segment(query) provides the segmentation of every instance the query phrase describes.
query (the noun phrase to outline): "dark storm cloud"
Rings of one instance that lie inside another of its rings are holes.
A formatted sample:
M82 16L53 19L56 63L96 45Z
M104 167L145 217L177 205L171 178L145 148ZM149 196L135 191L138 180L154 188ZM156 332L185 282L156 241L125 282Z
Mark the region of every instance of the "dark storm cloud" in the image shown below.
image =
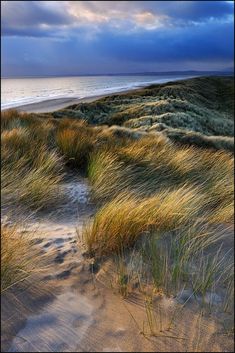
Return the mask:
M75 28L79 31L80 27L86 27L89 32L89 27L102 29L103 25L108 25L110 30L121 30L126 25L131 29L135 28L154 29L159 27L178 26L183 26L213 19L221 21L228 20L233 13L233 5L225 1L66 1L2 1L2 34L6 36L28 36L33 37L57 35L69 35L69 32Z
M2 75L26 75L71 74L116 72L150 71L166 70L205 69L227 68L233 66L233 45L234 41L233 30L233 2L221 1L2 1Z
M71 22L71 16L63 11L59 4L56 8L52 2L36 1L3 1L1 7L2 12L1 23L2 35L7 36L23 36L38 37L43 36L48 37L56 34L55 30L60 28L60 26L68 26Z
M224 1L173 1L172 4L167 4L167 1L163 1L162 4L165 13L169 14L173 18L175 18L179 20L194 21L198 22L212 18L222 19L225 18L233 13L233 9L232 2L231 3Z
M209 26L198 26L193 28L189 27L180 28L173 31L169 30L160 30L148 32L123 35L122 36L104 31L102 35L93 43L94 49L98 53L112 57L133 61L144 61L171 60L198 59L231 59L233 56L233 46L232 44L234 39L233 24L229 23L222 23L218 24L212 24Z

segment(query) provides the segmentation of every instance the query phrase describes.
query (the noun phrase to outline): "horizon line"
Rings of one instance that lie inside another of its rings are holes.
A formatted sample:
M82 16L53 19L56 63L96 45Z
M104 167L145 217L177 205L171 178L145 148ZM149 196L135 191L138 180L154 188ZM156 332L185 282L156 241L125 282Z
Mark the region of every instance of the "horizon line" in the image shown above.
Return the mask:
M1 79L7 79L26 78L40 78L61 77L76 77L97 76L121 76L148 75L153 75L180 74L205 73L209 74L210 73L234 74L234 69L226 70L227 69L223 70L191 70L169 71L144 72L128 73L103 73L99 74L97 73L75 74L71 74L39 75L35 75L13 76L1 76Z

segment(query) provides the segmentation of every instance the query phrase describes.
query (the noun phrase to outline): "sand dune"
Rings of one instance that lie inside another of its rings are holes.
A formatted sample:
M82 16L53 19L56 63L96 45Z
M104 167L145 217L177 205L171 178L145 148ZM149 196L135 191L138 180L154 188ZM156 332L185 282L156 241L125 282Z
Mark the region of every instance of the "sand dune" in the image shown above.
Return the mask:
M4 351L15 352L77 352L92 351L115 352L130 351L143 352L152 351L185 352L197 349L221 351L221 347L231 350L231 342L223 337L215 337L219 329L213 320L202 316L197 311L197 303L193 300L187 305L183 305L173 297L159 297L156 304L159 308L156 337L148 336L148 329L145 306L142 295L134 292L124 301L111 287L109 281L112 277L112 264L106 264L95 273L91 271L91 262L83 256L82 240L77 236L84 221L92 216L95 206L89 201L89 191L86 180L74 178L61 185L61 191L68 195L63 205L54 210L49 216L43 213L38 217L32 217L28 222L27 231L34 231L35 239L35 245L45 257L45 262L41 272L36 274L34 280L19 287L2 296L2 319L4 323L2 334L2 344ZM174 323L169 331L169 326L173 316L175 316Z
M161 85L103 98L95 102L78 104L70 101L49 101L26 107L25 110L46 111L70 104L69 108L48 114L20 114L13 110L2 115L2 145L4 174L2 223L11 230L16 226L13 236L5 237L5 261L6 273L2 296L2 351L17 352L66 352L107 351L148 352L233 351L232 278L232 262L234 243L231 224L233 195L232 174L233 159L231 154L221 150L228 149L232 123L231 79L200 79L171 84ZM187 145L188 129L194 147L177 145L171 135L178 134L181 125L185 128L180 136ZM25 252L18 251L19 234L30 238ZM216 138L215 146L208 143L208 138ZM166 121L151 124L161 118ZM227 86L228 94L220 89ZM213 93L205 99L208 90ZM203 135L205 129L209 135Z

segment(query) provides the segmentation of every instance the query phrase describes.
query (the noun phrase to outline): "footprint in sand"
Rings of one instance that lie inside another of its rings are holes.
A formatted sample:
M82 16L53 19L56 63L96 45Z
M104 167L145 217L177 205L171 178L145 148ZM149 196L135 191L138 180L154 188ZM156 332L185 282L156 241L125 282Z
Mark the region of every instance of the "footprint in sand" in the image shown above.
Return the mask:
M65 258L65 256L72 252L72 249L70 249L65 251L64 251L58 254L54 260L55 263L62 264L64 262Z
M93 308L90 302L83 296L77 293L67 292L60 295L50 304L44 307L44 308L38 315L34 315L28 318L25 327L17 333L17 337L14 338L11 346L8 352L62 352L66 351L70 352L74 352L77 347L85 336L88 329L93 323L92 315L93 311Z

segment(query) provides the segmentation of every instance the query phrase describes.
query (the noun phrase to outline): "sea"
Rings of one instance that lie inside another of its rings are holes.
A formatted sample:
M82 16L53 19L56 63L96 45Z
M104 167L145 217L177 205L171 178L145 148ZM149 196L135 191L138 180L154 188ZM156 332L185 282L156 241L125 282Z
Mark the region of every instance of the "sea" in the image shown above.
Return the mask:
M88 76L66 77L51 77L29 78L1 78L1 110L11 108L18 107L22 105L45 101L47 100L61 98L83 98L114 93L146 86L155 83L162 83L182 79L186 77L181 75L165 75L161 76L157 75L125 75L121 76ZM187 76L188 78L194 76Z

